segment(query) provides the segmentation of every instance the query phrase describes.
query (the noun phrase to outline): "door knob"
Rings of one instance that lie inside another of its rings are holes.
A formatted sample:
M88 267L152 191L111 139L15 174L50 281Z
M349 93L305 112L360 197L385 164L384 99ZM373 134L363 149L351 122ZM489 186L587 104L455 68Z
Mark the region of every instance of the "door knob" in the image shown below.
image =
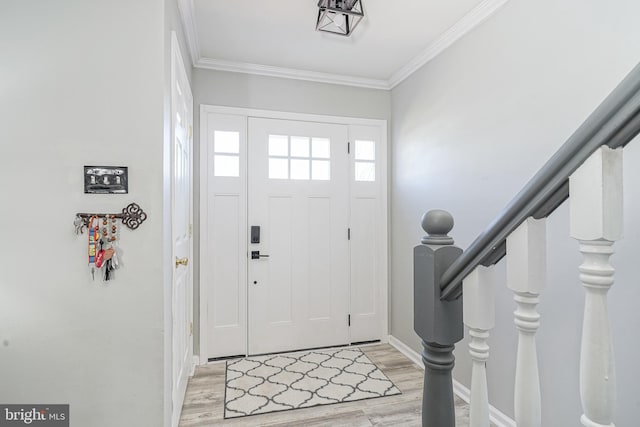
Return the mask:
M269 258L268 257L270 256L268 255L259 254L261 253L258 251L252 251L251 254L251 259Z
M187 257L183 258L180 258L176 257L175 262L176 269L179 265L187 266L189 261Z

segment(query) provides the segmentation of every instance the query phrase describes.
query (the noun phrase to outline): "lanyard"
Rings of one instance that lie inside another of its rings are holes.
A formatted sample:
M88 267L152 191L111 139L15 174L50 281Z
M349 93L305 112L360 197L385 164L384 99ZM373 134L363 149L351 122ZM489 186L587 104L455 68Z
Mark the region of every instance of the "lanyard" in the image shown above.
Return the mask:
M98 218L96 216L92 216L89 221L88 226L88 261L89 265L95 264L96 248L96 242L98 238L98 227L93 227L93 221Z

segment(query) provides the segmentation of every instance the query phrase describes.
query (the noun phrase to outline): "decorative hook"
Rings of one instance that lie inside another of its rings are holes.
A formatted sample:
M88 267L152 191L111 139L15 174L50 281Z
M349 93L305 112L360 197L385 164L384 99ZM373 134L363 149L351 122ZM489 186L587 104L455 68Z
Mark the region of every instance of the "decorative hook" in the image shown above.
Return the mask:
M132 230L136 229L147 219L147 215L137 203L132 203L122 209L122 213L115 214L105 213L77 213L74 223L76 234L82 234L85 228L87 228L89 224L88 224L91 217L104 218L118 218L122 220L122 223Z

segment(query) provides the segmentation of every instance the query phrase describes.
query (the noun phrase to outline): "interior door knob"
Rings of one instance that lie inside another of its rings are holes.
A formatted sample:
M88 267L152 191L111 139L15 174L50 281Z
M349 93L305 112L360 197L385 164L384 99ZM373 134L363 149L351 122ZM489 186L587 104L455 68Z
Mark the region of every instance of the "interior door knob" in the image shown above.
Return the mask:
M188 261L189 261L187 257L181 258L176 257L175 262L175 264L176 268L181 265L186 266L188 265Z

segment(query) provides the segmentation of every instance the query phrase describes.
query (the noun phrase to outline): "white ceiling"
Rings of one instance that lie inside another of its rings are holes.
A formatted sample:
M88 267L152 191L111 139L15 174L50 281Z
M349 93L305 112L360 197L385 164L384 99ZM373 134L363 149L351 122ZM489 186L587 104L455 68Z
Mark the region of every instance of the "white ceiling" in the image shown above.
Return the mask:
M180 0L180 8L194 65L198 67L369 87L390 89L478 24L508 0L363 0L365 17L349 38L315 31L315 21L317 17L317 0Z

